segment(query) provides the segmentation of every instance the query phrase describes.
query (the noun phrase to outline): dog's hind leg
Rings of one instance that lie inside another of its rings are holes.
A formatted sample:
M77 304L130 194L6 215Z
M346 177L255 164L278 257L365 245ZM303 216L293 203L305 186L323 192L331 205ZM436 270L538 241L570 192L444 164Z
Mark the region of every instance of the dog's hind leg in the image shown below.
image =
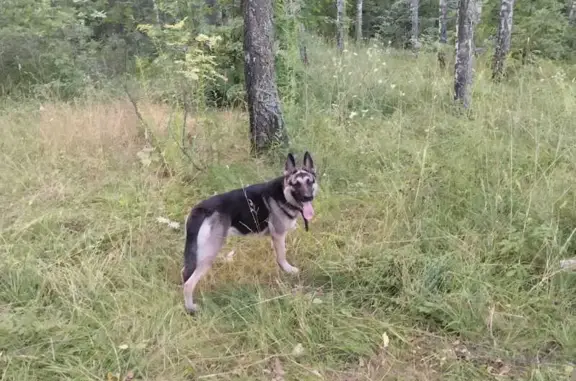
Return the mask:
M183 290L185 307L188 313L194 314L198 309L193 299L194 291L198 283L206 274L210 269L217 255L224 243L226 238L226 234L230 223L216 214L214 214L209 217L202 220L197 232L191 231L190 233L195 234L195 247L190 248L191 252L186 254L186 257L194 258L194 260L185 261L185 269L183 273L183 278L190 273L190 268L187 269L187 261L194 264L194 268L184 284ZM193 221L190 225L194 225Z

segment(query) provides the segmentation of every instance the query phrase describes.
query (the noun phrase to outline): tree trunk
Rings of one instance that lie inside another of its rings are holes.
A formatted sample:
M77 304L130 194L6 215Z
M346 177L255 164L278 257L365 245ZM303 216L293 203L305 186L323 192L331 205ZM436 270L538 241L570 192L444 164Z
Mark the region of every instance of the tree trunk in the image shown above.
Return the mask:
M275 63L273 51L273 15L272 0L243 0L244 25L245 85L246 89L250 122L250 129L252 153L256 155L263 153L278 144L283 145L288 143L275 77Z
M571 6L570 6L568 18L570 23L572 24L576 24L576 0L572 0L571 2Z
M217 3L217 0L205 0L205 4L206 8L205 13L205 22L209 25L222 25L222 13L220 8Z
M438 48L437 58L441 69L444 70L446 66L446 57L445 46L447 43L447 12L448 8L447 4L447 0L439 0L439 40L440 44Z
M419 48L419 43L418 39L419 31L419 0L410 0L411 25L411 46L416 52Z
M459 0L458 9L457 34L456 46L455 69L454 97L455 101L461 102L466 109L470 104L470 89L472 82L473 54L474 50L474 21L476 17L476 6L473 0Z
M362 40L362 23L363 13L362 15L363 9L363 0L357 0L357 4L356 25L356 40L359 44Z
M447 15L448 7L447 0L440 0L439 3L439 39L440 43L445 44L447 44Z
M479 24L481 20L482 10L483 4L483 0L474 0L475 8L475 10L473 22L473 26L475 29L475 26Z
M308 65L308 60L306 43L305 39L306 35L306 29L302 21L300 16L301 10L301 5L300 0L288 0L287 6L288 8L288 14L295 22L297 26L298 32L297 30L298 37L297 35L300 57L301 61L306 65Z
M153 4L153 8L155 13L156 19L156 23L158 27L161 27L161 24L160 11L156 0L152 0Z
M306 29L303 23L299 21L299 28L300 38L299 49L301 61L305 64L303 65L308 65L309 61L308 59L306 41Z
M513 14L514 0L501 0L501 4L499 24L497 35L496 47L494 56L492 70L493 68L493 79L499 79L502 77L504 70L504 66L505 60L510 48L513 23Z
M344 50L344 30L345 4L345 0L337 0L337 18L336 22L337 26L337 48L340 53Z

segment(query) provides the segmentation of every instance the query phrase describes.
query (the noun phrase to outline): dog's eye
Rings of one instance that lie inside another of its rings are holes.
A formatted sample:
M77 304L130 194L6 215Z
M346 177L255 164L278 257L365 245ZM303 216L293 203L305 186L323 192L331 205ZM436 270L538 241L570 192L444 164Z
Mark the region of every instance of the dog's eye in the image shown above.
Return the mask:
M306 178L306 183L309 185L313 184L312 183L312 179L308 178L307 180Z

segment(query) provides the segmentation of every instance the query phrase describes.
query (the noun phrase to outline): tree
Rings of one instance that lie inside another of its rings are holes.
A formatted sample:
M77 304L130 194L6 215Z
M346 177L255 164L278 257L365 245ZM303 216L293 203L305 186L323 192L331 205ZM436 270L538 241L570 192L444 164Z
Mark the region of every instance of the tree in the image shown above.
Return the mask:
M503 75L505 59L509 51L510 47L513 22L513 14L514 0L501 0L501 4L497 36L496 47L492 67L494 79L500 79Z
M473 28L480 23L481 19L483 3L483 0L474 0L474 4L473 23Z
M308 65L308 60L307 47L305 39L306 35L306 29L304 24L301 19L302 15L301 14L302 12L300 0L289 0L286 2L287 12L288 16L295 21L297 30L298 48L299 48L300 58L304 65Z
M357 4L356 25L356 39L357 43L360 43L362 39L362 18L363 4L363 0L357 0Z
M283 145L288 143L276 82L275 69L275 62L273 52L273 24L272 19L273 15L272 0L244 0L244 48L245 70L245 85L249 111L251 143L252 153L258 155L268 150L277 144Z
M411 47L417 51L419 47L418 35L419 33L419 0L410 0L411 25Z
M337 17L336 21L337 27L337 48L340 53L344 50L344 39L345 33L344 29L345 5L345 0L337 0Z
M458 8L457 33L456 46L454 96L455 101L461 102L466 109L470 104L470 89L472 82L472 77L474 45L474 28L475 24L477 7L474 0L459 0Z
M214 26L222 24L222 12L220 8L217 3L217 0L205 0L205 4L206 8L205 13L205 20L206 24Z
M448 5L447 0L440 0L439 3L439 39L440 43L445 44L447 43L447 17Z
M161 26L161 22L160 11L156 0L152 0L153 2L153 7L156 19L156 23L159 27Z
M439 45L437 55L438 62L441 69L444 70L446 66L446 54L445 49L447 42L447 17L448 5L447 0L439 0L439 18L438 22L439 32Z
M576 0L572 0L570 6L569 10L569 14L568 18L570 23L572 24L576 24Z
M306 30L305 26L301 21L299 24L299 32L300 36L299 49L301 61L306 65L309 63L307 49L306 40Z

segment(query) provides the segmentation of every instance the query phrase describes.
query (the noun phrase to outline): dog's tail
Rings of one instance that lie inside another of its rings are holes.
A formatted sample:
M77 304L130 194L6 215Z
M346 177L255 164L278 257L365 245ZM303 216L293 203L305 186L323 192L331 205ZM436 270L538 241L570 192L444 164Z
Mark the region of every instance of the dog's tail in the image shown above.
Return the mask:
M202 209L193 208L186 220L185 227L186 231L184 257L184 267L182 271L182 283L186 282L196 269L197 263L197 258L198 244L197 240L199 231L207 215L206 211Z

